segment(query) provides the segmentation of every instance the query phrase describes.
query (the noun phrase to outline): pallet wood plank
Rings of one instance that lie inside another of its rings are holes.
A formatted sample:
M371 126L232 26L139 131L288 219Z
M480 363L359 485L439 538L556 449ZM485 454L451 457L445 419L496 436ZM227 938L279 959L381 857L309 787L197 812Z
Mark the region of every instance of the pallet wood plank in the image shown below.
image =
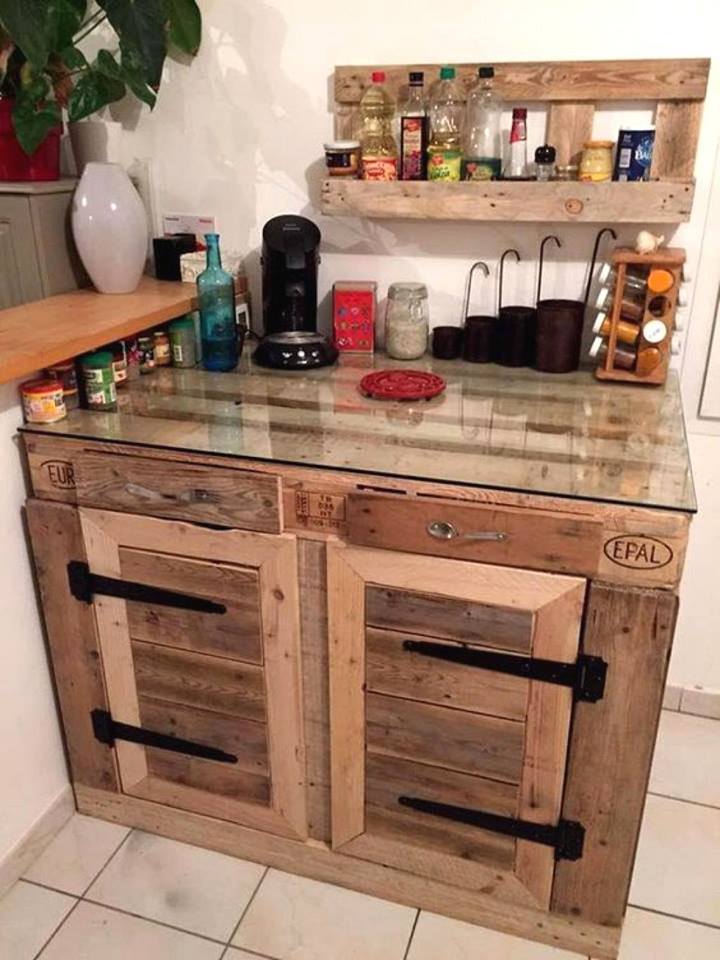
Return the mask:
M383 182L330 178L323 181L321 192L321 211L328 216L352 216L382 219L421 219L483 221L592 223L680 223L690 220L695 185L689 180L669 180L626 183L609 181L594 183L579 182L494 181L466 183L407 181Z
M528 698L528 681L523 678L426 657L419 652L406 651L402 645L408 634L371 628L367 629L367 689L371 692L401 697L433 704L447 706L506 719L522 721L526 717ZM416 623L412 639L443 643L431 635L431 631ZM454 648L458 644L446 644Z
M546 143L556 147L556 161L557 165L579 164L584 143L592 138L595 104L589 103L568 101L557 103L551 103L548 111Z
M705 99L710 63L709 59L684 59L569 61L495 63L495 87L501 97L508 101L559 101L666 100ZM354 105L359 102L375 70L383 70L386 75L386 86L395 98L407 82L409 71L423 71L428 81L439 77L440 64L412 64L414 65L340 66L335 67L335 102ZM456 68L458 80L466 90L477 81L478 64L458 64Z
M672 593L593 583L590 588L583 645L584 653L602 657L609 665L605 694L598 703L578 703L575 708L562 817L583 823L586 831L583 857L575 862L561 861L557 864L551 906L554 911L609 926L620 925L624 914L637 840L644 804L677 609L677 598Z
M56 681L66 745L73 779L78 784L104 791L119 791L120 785L114 752L94 738L90 717L93 709L109 710L93 609L70 594L66 565L70 560L87 561L78 512L70 506L41 500L30 500L25 507L31 538L31 543L42 601L42 610L52 657L53 672Z
M670 101L662 100L657 105L655 121L656 130L651 169L651 176L663 179L670 178L688 179L693 177L698 143L703 104L697 101Z

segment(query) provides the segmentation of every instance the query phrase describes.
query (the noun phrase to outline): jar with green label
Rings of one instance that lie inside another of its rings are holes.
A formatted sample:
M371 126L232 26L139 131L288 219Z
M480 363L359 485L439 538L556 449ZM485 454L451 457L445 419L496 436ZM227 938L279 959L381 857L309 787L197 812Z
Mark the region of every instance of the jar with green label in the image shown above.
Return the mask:
M89 409L101 411L111 411L117 409L117 396L113 366L113 354L109 351L100 351L83 356L81 360L85 389L86 404Z
M187 315L173 320L169 326L172 360L174 366L182 368L194 368L197 362L195 324L191 316Z

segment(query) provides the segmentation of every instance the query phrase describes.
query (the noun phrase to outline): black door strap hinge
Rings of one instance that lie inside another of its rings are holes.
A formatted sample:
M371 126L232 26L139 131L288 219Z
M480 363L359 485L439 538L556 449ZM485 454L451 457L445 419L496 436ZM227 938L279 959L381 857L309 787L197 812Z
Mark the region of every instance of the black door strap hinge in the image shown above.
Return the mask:
M112 747L117 739L210 760L226 763L238 763L237 756L215 748L173 736L152 731L139 727L115 721L108 711L96 709L91 712L92 723L95 738L102 743Z
M226 606L210 600L144 584L91 573L88 564L80 561L70 561L67 565L68 577L71 593L76 599L92 604L93 597L99 594L131 601L160 605L206 613L219 614L226 614Z
M549 846L554 848L556 860L577 860L582 857L585 831L583 826L578 822L561 819L557 825L539 824L466 808L401 795L397 801L403 806L425 813L517 838Z
M405 640L403 646L405 650L434 658L522 677L533 680L571 687L577 701L596 702L603 698L607 672L607 664L602 658L581 654L574 663L519 656L480 648L425 641Z

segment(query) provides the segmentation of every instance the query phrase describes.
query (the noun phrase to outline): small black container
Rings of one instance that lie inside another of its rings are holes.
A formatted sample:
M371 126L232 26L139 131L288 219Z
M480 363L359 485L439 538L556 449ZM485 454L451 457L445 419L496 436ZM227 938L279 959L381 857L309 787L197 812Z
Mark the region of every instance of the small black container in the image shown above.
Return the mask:
M180 258L184 253L194 252L197 248L196 238L194 234L178 234L170 236L154 238L153 243L156 278L165 281L181 281L181 273Z
M457 359L460 355L462 351L463 339L463 328L456 326L438 326L433 329L432 334L432 354L435 358L448 360Z
M498 364L511 367L533 366L535 360L536 310L530 307L513 305L501 307L495 330L493 353L493 359Z
M493 361L493 347L497 318L489 315L476 315L467 317L465 323L465 331L463 351L463 360L474 363L488 363Z

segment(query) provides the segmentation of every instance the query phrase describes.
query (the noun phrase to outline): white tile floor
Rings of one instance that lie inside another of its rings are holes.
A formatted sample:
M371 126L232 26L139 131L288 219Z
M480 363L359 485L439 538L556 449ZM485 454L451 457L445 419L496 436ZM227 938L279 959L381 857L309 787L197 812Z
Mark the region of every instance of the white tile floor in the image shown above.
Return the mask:
M577 955L415 910L201 849L76 815L0 903L0 960L257 960L264 957L274 960L580 960ZM718 960L720 956L720 722L664 711L653 771L621 952L621 960Z

